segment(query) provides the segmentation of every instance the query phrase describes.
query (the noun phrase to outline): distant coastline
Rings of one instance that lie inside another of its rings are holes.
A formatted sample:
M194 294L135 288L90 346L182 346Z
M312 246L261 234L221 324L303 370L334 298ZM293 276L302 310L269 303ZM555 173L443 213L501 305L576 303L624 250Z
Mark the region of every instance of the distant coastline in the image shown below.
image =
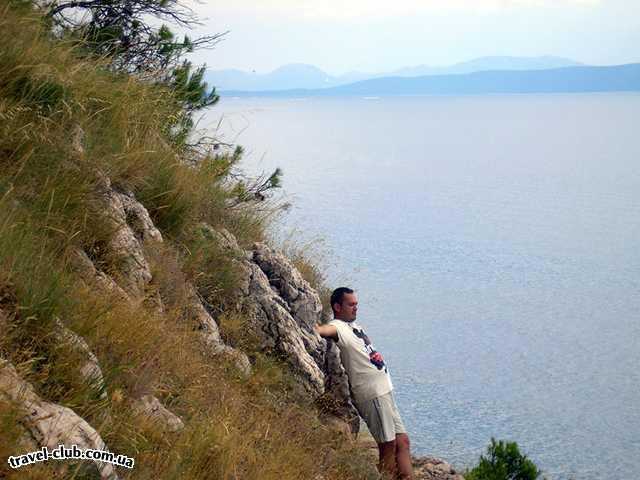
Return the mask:
M333 75L311 64L297 63L283 65L270 72L261 73L254 71L245 71L236 69L216 70L206 70L205 79L209 85L214 86L220 91L224 90L245 91L265 91L299 89L322 89L350 84L361 81L387 77L414 77L435 75L464 74L482 71L511 70L541 70L574 66L586 66L584 64L568 58L547 55L534 57L492 56L480 57L446 66L421 65L407 66L394 70L382 72L370 72L352 71L339 75Z
M412 95L492 94L515 93L577 93L600 92L625 92L640 91L640 63L613 66L578 66L539 70L496 70L475 72L463 74L432 75L413 77L385 77L365 80L330 88L271 90L258 91L224 90L219 93L225 97L285 97L361 96L365 97Z

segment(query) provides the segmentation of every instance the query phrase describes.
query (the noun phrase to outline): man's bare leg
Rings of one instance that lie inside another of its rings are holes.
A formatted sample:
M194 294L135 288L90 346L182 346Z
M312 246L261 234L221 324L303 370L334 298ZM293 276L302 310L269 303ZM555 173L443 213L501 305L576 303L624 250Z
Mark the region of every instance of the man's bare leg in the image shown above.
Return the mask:
M396 439L395 443L396 449L395 454L398 473L398 478L404 480L413 480L413 469L410 451L410 443L408 435L405 432L400 434L396 434Z
M384 479L396 479L396 441L389 441L391 442L378 443L379 455L379 461L378 468Z

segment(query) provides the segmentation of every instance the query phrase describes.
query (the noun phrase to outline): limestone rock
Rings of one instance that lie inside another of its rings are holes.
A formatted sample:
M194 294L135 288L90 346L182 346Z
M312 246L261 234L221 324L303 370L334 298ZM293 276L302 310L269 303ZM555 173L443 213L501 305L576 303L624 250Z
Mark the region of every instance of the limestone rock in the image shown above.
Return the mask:
M318 295L300 273L283 254L271 249L266 245L261 243L254 244L253 261L257 264L267 277L269 284L284 302L288 311L299 327L299 333L307 351L311 355L318 366L322 367L325 362L324 357L327 343L319 337L313 330L314 325L319 322L322 305Z
M303 386L313 397L324 393L324 375L320 368L324 362L324 342L313 331L308 319L299 323L292 315L292 308L276 289L272 287L266 274L254 261L256 254L243 251L234 236L224 229L217 230L203 222L200 226L203 234L231 252L241 273L241 282L239 290L239 302L248 312L252 329L260 336L264 350L270 350L283 357L300 377ZM304 282L297 270L291 267L286 258L271 259L268 247L262 245L260 258L266 269L270 263L282 265L282 285L296 285L295 281L289 281L288 273L295 276L298 283ZM311 296L310 300L302 295L295 301L291 286L289 298L297 312L315 311L318 307L314 304L313 292L305 289L305 293ZM205 330L209 332L210 344L219 345L219 333L202 314L197 313Z
M195 289L191 284L187 283L185 286L187 299L187 304L188 314L197 322L197 327L200 331L205 344L211 349L212 353L218 353L224 344L220 334L218 325L204 307Z
M251 364L246 354L240 350L235 348L228 345L224 345L220 353L223 354L232 360L235 366L245 377L251 375Z
M299 335L306 349L323 373L325 378L325 390L329 396L333 398L333 410L336 415L350 424L353 432L357 432L359 422L357 412L350 401L350 397L348 380L340 359L338 346L332 342L321 339L313 330L314 324L321 322L322 304L318 294L304 278L287 257L261 243L256 243L254 247L253 260L266 276L272 289L277 293L299 328Z
M118 298L125 300L131 300L128 295L111 277L98 270L84 251L76 248L72 253L71 260L73 266L78 274L87 285L95 285L103 291L107 293L113 294Z
M187 290L188 306L188 314L194 319L201 334L201 337L209 353L213 355L225 355L231 358L236 366L245 376L250 374L251 370L250 362L247 356L242 352L230 346L225 344L220 335L219 328L217 324L213 318L204 307L195 289L191 284L187 283L185 286Z
M134 297L143 297L145 288L152 278L149 264L145 258L141 242L135 232L127 223L127 211L124 206L128 201L127 196L110 188L106 188L100 193L101 209L108 227L113 231L107 246L108 254L112 263L119 274L118 282L127 293Z
M27 428L38 445L53 449L62 444L68 447L75 445L82 449L92 449L107 450L107 446L99 435L89 424L70 409L59 405L42 400L35 392L32 386L20 378L14 367L7 361L0 358L0 397L16 405L24 414L21 421ZM118 478L113 465L96 461L94 463L102 479L114 480Z
M103 220L112 233L106 249L111 262L119 274L117 280L128 294L134 297L143 297L146 285L153 279L150 268L144 254L143 245L149 242L162 242L162 235L154 225L145 207L136 200L132 192L120 191L113 186L106 175L99 173L98 193L97 198L99 210Z
M245 256L245 252L241 248L238 243L236 238L226 228L221 228L217 230L207 223L202 222L199 226L203 234L207 238L216 241L217 244L223 248L229 250L238 257L241 257Z
M176 415L163 406L161 402L154 396L150 395L145 395L134 401L133 408L139 415L143 415L160 425L163 430L171 432L178 432L184 428L184 422Z
M83 157L85 153L84 143L85 133L83 129L78 125L76 125L72 132L72 139L71 144L72 150L75 155L79 157Z
M262 243L256 243L252 252L243 251L234 236L224 229L217 230L204 222L200 226L203 235L231 252L241 273L241 280L238 293L238 303L249 315L251 327L260 337L264 349L272 351L286 360L298 375L306 391L314 398L327 391L339 407L338 416L352 423L357 419L357 413L350 403L348 381L341 364L337 347L329 345L313 331L313 327L321 319L322 305L318 295L286 256ZM202 321L205 330L209 330L212 344L219 344L213 327L207 328L207 321Z
M134 198L133 193L129 192L119 194L120 198L127 220L128 226L132 229L139 241L143 244L147 242L162 242L163 240L161 233L155 226L152 221L146 208Z
M455 470L450 464L443 460L433 457L415 457L411 460L413 461L415 480L464 480L463 476L455 471Z
M69 329L57 318L55 323L57 330L56 334L59 340L65 343L79 354L82 360L79 366L80 373L85 381L95 389L99 394L101 399L106 399L107 397L103 374L96 356L91 350L85 340Z
M249 287L249 294L246 298L246 306L250 314L250 320L256 333L261 337L265 349L271 350L285 358L300 377L303 385L308 392L316 396L324 393L324 375L316 362L309 352L303 340L305 336L300 326L292 316L287 303L270 287L269 280L263 271L255 263L249 263L248 268L250 272Z
M263 243L256 243L254 247L253 260L266 275L269 281L289 307L291 313L297 323L307 331L313 332L313 326L319 321L322 305L319 296L290 261L282 254L271 249Z

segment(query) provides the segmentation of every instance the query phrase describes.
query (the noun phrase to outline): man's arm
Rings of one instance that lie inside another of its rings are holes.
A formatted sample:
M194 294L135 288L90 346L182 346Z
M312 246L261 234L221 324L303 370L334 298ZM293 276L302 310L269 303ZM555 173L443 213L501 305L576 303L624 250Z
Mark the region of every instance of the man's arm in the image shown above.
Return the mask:
M319 325L315 324L314 327L314 331L319 335L324 338L330 338L335 341L339 341L338 340L337 328L333 325Z

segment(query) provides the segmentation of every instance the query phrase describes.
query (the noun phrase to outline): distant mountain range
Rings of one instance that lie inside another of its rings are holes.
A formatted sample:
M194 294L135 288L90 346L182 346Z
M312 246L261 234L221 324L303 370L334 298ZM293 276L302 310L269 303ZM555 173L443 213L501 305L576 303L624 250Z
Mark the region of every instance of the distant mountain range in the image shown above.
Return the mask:
M303 96L360 96L470 94L515 93L557 93L580 92L640 91L640 64L629 64L625 65L600 67L588 66L578 66L537 70L495 70L458 74L448 74L407 77L399 76L376 78L328 88L314 89L294 89L274 91L225 91L223 96L276 96L280 97Z
M391 72L373 73L352 72L338 76L333 76L312 65L302 64L291 64L283 66L269 73L263 74L238 70L231 70L207 71L205 78L209 85L215 87L220 92L230 90L257 91L299 89L312 89L329 88L375 78L390 77L413 77L429 75L463 74L481 71L498 70L538 70L583 65L570 59L550 56L534 57L521 57L493 56L479 58L445 67L435 67L423 65L402 68Z

